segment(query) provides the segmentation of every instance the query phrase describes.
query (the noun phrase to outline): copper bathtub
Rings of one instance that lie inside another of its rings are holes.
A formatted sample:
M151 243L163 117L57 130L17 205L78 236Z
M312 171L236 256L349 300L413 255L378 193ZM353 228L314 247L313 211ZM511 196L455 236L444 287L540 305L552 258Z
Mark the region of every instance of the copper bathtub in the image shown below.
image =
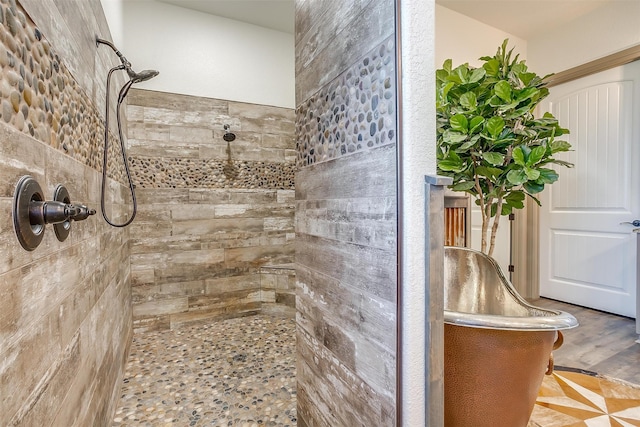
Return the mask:
M445 427L526 427L545 373L550 374L553 368L552 350L562 345L562 334L558 331L578 326L578 322L571 314L532 306L520 296L493 259L478 251L459 247L445 247Z

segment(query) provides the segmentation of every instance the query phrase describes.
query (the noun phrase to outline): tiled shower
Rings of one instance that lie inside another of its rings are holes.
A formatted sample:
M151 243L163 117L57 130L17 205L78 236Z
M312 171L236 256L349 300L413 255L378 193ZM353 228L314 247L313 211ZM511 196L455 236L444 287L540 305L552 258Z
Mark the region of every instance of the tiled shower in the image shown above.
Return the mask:
M40 182L47 199L59 183L67 186L72 200L99 208L101 137L106 72L113 64L112 51L95 49L95 34L110 34L100 1L0 0L0 65L2 69L0 141L0 249L0 425L108 426L113 422L132 337L246 318L247 325L260 315L297 320L298 426L394 425L396 369L396 162L394 1L374 0L350 6L340 2L297 1L296 50L296 109L137 89L130 90L126 112L128 154L140 206L135 223L124 229L110 228L99 216L73 224L69 239L60 243L48 227L41 246L29 252L17 245L11 213L15 184L21 176L30 175ZM131 212L127 186L120 165L113 160L109 170L107 212L119 222ZM119 158L113 127L110 159ZM233 142L224 141L225 126L237 136Z

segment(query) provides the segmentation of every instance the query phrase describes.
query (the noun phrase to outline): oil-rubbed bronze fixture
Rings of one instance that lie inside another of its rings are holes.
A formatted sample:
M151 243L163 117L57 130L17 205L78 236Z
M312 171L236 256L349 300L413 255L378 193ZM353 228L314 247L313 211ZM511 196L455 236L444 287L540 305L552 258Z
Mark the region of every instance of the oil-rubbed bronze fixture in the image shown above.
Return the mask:
M59 241L63 241L68 237L72 220L77 221L84 220L97 212L84 205L75 205L71 203L68 191L64 186L60 185L55 189L54 200L46 201L41 188L37 181L32 176L24 176L18 181L14 195L13 212L13 224L18 239L22 247L29 251L34 250L41 242L43 238L46 224L54 224L55 233Z
M227 142L232 142L236 139L236 135L232 132L230 130L230 126L229 124L225 124L224 126L225 134L223 135L223 139Z

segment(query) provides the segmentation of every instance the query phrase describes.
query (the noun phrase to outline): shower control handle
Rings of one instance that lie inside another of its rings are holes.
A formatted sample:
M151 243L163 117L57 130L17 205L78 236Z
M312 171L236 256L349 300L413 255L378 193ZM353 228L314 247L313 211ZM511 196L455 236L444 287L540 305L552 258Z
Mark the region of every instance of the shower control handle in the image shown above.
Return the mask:
M30 223L34 225L39 224L56 224L64 222L81 213L81 209L76 206L57 201L31 201L29 205L29 217Z
M87 219L90 215L95 215L97 211L94 209L88 208L87 206L83 205L79 205L74 207L77 208L78 212L70 217L75 221L81 221Z

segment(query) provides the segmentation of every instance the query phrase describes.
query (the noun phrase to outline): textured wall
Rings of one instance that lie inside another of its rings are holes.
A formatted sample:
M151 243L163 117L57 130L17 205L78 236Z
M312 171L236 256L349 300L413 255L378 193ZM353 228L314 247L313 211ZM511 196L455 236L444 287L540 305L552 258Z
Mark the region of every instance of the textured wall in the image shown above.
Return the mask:
M143 90L132 90L127 108L129 152L139 197L139 215L132 227L132 276L135 325L141 330L168 328L178 323L259 313L264 299L260 285L260 266L293 262L294 200L293 182L295 163L293 110L288 109ZM229 124L238 138L229 144L222 138L224 124Z
M394 23L394 1L376 0L349 2L320 2L297 0L296 5L296 126L299 171L296 176L296 237L298 385L298 425L311 427L338 426L395 426L396 336L396 240L396 110Z
M56 184L65 184L73 201L84 202L93 207L98 206L100 177L98 167L104 87L104 77L111 60L105 53L98 55L92 40L95 33L108 34L99 1L66 2L24 0L24 8L14 1L3 0L0 5L0 51L2 110L0 125L0 316L0 425L46 426L103 426L110 425L131 333L130 281L128 231L111 229L97 216L73 225L69 238L62 243L57 240L51 226L47 227L42 245L28 253L19 245L13 229L11 208L15 184L22 175L29 174L39 181L47 198L51 198ZM126 188L111 180L108 210L119 220L126 214Z

